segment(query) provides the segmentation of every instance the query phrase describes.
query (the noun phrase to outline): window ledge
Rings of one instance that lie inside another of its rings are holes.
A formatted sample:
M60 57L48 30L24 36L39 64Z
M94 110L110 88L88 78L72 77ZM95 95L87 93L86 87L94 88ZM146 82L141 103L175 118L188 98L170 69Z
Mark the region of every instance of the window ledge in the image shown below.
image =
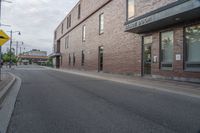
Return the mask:
M173 71L173 68L162 68L159 70L164 71Z
M199 69L189 68L185 68L185 70L183 71L188 72L200 72L200 67Z

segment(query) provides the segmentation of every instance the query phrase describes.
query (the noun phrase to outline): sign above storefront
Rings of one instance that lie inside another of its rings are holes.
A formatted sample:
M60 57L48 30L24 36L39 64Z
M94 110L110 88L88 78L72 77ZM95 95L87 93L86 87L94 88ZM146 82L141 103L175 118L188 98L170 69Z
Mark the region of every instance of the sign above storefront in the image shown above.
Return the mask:
M154 21L153 18L153 16L148 16L150 17L146 17L142 19L131 23L127 25L126 26L127 29L132 28L130 29L135 28L145 25Z

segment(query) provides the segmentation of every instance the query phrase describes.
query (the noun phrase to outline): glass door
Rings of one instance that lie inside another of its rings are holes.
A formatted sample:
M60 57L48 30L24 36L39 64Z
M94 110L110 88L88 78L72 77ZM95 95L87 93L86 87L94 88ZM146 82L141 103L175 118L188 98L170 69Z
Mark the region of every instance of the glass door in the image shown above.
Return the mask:
M103 46L100 46L99 49L99 65L98 63L99 67L98 65L98 71L103 71L103 50L104 50Z

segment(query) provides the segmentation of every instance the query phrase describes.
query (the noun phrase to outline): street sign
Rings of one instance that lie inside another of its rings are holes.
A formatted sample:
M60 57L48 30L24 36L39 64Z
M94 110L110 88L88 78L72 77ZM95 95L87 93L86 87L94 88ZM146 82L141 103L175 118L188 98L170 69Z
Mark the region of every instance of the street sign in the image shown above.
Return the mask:
M3 30L0 30L0 46L4 45L10 38Z

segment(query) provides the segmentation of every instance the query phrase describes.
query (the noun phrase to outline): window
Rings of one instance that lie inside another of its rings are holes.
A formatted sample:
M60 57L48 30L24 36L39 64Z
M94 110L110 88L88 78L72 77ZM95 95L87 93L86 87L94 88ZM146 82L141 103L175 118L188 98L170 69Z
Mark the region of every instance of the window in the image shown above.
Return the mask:
M127 0L128 4L127 6L128 10L127 13L128 13L127 17L128 15L128 19L130 19L134 17L135 13L135 0Z
M75 53L73 53L73 66L75 66L76 60Z
M104 14L103 13L99 15L99 34L102 34L104 31Z
M58 39L57 38L57 32L55 30L54 35L54 40Z
M83 25L82 30L82 41L85 41L86 39L86 27L87 26Z
M70 27L68 26L69 24L69 18L67 16L67 29Z
M145 36L144 39L144 44L152 44L153 43L153 39L152 36Z
M69 67L71 64L71 55L69 53L69 57L68 61Z
M81 5L79 3L78 8L78 19L80 19L81 13Z
M65 49L69 48L69 37L68 35L65 39Z
M69 15L69 27L71 27L71 15Z
M161 33L161 68L163 69L170 70L172 69L173 59L174 54L173 54L174 38L173 31L167 31L169 32L165 32Z
M186 69L198 70L199 72L200 68L200 24L199 24L197 25L196 25L188 27L185 28L185 32L186 48Z
M63 24L62 22L61 28L61 32L63 35Z
M67 29L71 27L71 13L67 18Z
M85 60L85 54L83 49L82 52L82 56L81 65L84 66Z

